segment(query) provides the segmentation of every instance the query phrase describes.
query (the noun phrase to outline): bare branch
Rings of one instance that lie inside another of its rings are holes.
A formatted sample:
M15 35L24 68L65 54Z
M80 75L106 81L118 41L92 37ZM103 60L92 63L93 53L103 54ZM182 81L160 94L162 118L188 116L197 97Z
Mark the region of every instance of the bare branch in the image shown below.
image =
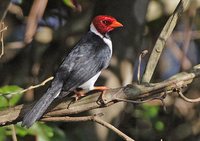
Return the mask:
M72 117L66 116L68 117L51 117L43 118L42 121L52 121L67 122L79 122L92 121L96 122L105 127L111 130L121 137L122 138L127 141L135 141L128 136L122 132L112 125L106 122L101 119L100 119L98 115L94 115L92 116L76 117Z
M167 39L168 39L177 23L178 19L183 12L187 7L189 4L190 0L180 0L180 1L175 10L166 23L159 36L156 42L149 59L144 75L142 79L142 82L150 82L151 79L156 66L157 66L158 61L165 45Z
M148 50L143 50L141 54L139 56L139 60L137 74L138 84L140 84L141 80L140 81L141 77L141 73L140 75L141 71L141 65L142 59L148 52Z
M8 95L13 95L26 92L27 91L37 88L43 86L48 82L52 80L54 77L52 77L52 76L48 78L39 84L31 86L27 88L20 91L15 92L11 93L6 94ZM4 94L0 94L0 96L6 95Z
M52 77L52 76L48 78L41 83L37 85L31 86L17 93L23 93L29 90L37 88L43 86L48 82L52 80L54 77Z
M186 86L192 82L194 78L200 77L200 64L196 66L189 72L183 72L175 75L169 79L159 83L157 83L146 85L130 84L124 87L106 90L104 93L97 91L92 91L88 93L88 95L75 102L73 98L69 97L64 98L55 100L44 115L43 117L51 117L75 114L90 110L92 109L101 108L107 107L118 102L122 101L117 99L124 99L133 101L142 102L146 101L150 99L160 98L164 96L166 94L168 94L182 88ZM23 117L25 113L31 109L34 104L33 102L32 104L26 105L20 105L0 111L0 126L16 123L22 120Z
M16 130L15 131L15 127L12 123L11 127L12 133L12 137L13 141L17 141Z
M0 16L2 16L0 22L3 22L6 16L8 11L12 4L11 2L7 1L5 1L6 5L6 6L2 15Z
M0 33L8 29L6 28L8 27L4 27L4 28L0 30Z
M135 141L132 139L128 136L116 128L112 125L108 123L97 117L94 117L93 120L98 123L110 129L120 136L122 138L127 141Z
M8 29L7 28L7 26L6 28L4 24L2 21L0 26L2 29L0 31L0 37L1 47L1 51L0 58L3 56L4 52L4 36L3 32Z
M184 94L180 91L178 91L179 96L185 100L186 101L192 103L200 102L200 97L195 99L190 99L183 95Z
M34 0L33 4L30 11L27 21L27 23L25 35L25 40L24 38L25 43L29 43L31 42L34 35L36 31L38 24L38 22L42 17L46 8L48 0Z

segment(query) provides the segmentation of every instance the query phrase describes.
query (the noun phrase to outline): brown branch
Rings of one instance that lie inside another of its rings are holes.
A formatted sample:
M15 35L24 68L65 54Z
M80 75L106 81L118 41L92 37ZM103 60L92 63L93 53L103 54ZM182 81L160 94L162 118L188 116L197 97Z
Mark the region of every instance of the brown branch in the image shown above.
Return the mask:
M8 11L12 4L10 1L4 1L5 3L4 2L5 6L5 9L2 15L1 14L1 18L0 22L2 23L4 20L6 16Z
M2 29L0 31L0 36L1 48L0 59L4 54L4 33L3 33L6 29L7 31L7 27L4 26L4 22L1 22L0 28L1 26Z
M21 91L13 93L10 93L10 94L23 93L30 90L35 89L39 87L44 86L47 82L51 81L54 77L50 76L52 77L50 77L46 79L42 82L39 84L31 86Z
M80 122L91 121L96 122L101 125L108 128L109 129L113 131L122 138L127 141L135 141L128 136L122 132L112 125L99 118L99 116L98 115L94 115L92 116L76 117L71 117L67 116L63 117L51 117L43 118L42 121L52 121L57 122L55 121L59 122L57 121L62 122Z
M150 82L151 79L158 62L161 54L164 48L166 42L175 27L178 20L178 19L183 12L187 7L189 4L190 0L180 0L180 1L175 10L166 23L159 36L156 42L151 54L147 65L146 68L144 75L142 79L142 82Z
M139 62L138 64L137 77L138 84L142 83L141 82L140 78L141 80L141 73L140 75L141 71L141 67L142 59L148 52L148 50L143 50L139 56L139 57L138 61L139 59L138 63Z
M93 109L106 107L121 101L117 99L123 99L127 100L140 102L148 100L154 98L159 97L159 98L166 94L170 93L176 90L186 86L192 82L194 78L200 77L200 64L196 66L189 72L183 72L175 75L169 79L162 82L153 84L145 85L131 84L124 87L112 89L110 89L104 92L104 95L100 92L96 91L92 91L88 93L88 95L75 102L74 103L72 98L68 97L62 99L58 99L53 103L52 104L43 117L48 117L68 115L80 113L86 111ZM33 102L32 104L26 105L20 105L0 111L0 124L1 126L11 124L17 123L17 122L21 121L25 113L30 110L30 109L34 104Z
M24 38L25 43L29 43L31 42L34 35L36 31L38 24L38 22L42 17L46 8L48 0L34 0L33 4L30 11L27 21L27 23L25 35L25 40Z
M180 96L182 98L186 101L192 103L200 102L200 96L199 98L191 99L190 99L183 95L184 94L180 91L178 91L178 93Z
M13 95L26 92L30 90L35 89L39 87L44 86L47 82L51 81L54 77L50 76L52 77L50 77L46 79L42 82L40 84L34 85L22 90L10 93L6 94L0 94L0 96L11 95Z
M15 131L15 127L12 123L11 127L12 135L12 139L13 141L17 141L16 130Z

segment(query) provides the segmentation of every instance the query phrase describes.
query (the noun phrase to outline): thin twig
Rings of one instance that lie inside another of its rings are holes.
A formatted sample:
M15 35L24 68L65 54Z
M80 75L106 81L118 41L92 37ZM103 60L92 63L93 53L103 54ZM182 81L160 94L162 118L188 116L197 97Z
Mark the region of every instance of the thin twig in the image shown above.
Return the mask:
M183 41L183 45L182 50L183 54L181 58L181 68L184 70L189 70L187 69L191 68L192 64L190 60L189 61L187 56L188 52L188 49L189 51L192 35L192 25L193 25L192 23L194 19L194 14L192 17L191 12L191 10L189 10L188 18L186 19L188 19L186 23L185 31L183 37L184 37ZM185 63L188 62L190 63Z
M0 30L0 33L6 30L7 30L7 26L5 27L4 28Z
M3 31L7 30L7 27L3 27L5 26L3 22L1 24L2 29L0 31L0 36L1 40L0 38L1 44L1 50L0 59L4 54L4 36Z
M179 96L185 100L186 101L192 103L200 102L200 97L195 99L190 99L183 95L183 93L179 90L178 92Z
M139 85L141 81L140 80L141 76L140 72L141 74L141 65L142 59L148 52L148 50L146 50L142 51L142 52L139 56L139 60L137 74L138 83Z
M41 83L37 85L31 86L19 92L22 93L23 93L29 90L37 88L43 86L48 82L52 80L54 77L52 77L52 76L48 78Z
M41 119L43 121L53 121L68 122L78 122L89 121L93 121L113 131L114 132L126 141L135 141L128 136L122 132L112 125L99 118L99 116L97 115L92 115L94 116L90 116L76 117L68 117L70 116L62 117L49 117Z
M102 125L103 126L104 126L112 130L113 131L122 138L127 141L134 141L134 140L122 132L112 125L108 123L97 117L93 117L93 121L94 121Z
M158 61L163 50L167 39L168 39L171 34L177 23L178 19L183 12L186 9L190 2L190 0L180 0L180 1L175 10L166 23L159 36L156 42L149 59L144 75L143 74L142 82L150 82L151 79L158 62Z
M12 133L12 137L13 141L17 141L16 130L15 131L15 127L12 123L11 127Z
M54 77L53 78L52 76L48 78L41 83L36 85L31 86L27 88L20 91L15 92L6 94L7 95L13 95L21 93L23 93L32 89L33 89L43 86L48 82L52 80ZM0 94L0 96L6 95L4 94Z
M3 22L6 16L9 9L12 4L13 3L9 2L6 9L5 10L1 18L1 21L0 22Z

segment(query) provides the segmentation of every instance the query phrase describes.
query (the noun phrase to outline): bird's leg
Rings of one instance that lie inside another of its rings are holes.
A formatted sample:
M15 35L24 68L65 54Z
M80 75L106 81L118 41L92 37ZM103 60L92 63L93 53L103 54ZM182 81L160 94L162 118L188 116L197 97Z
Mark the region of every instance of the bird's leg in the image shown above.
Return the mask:
M101 93L104 94L106 89L107 91L109 88L105 86L95 86L93 90L99 91L103 92Z
M98 90L96 91L100 90L98 91L104 91L110 89L108 87L104 86L95 86L93 90Z
M74 94L75 101L79 100L80 98L86 95L87 91L86 91L82 89L80 90L81 89L76 89L75 91L74 89L75 96Z
M74 91L75 95L73 96L75 99L75 101L79 100L80 98L86 96L86 94L89 92L83 89L77 89L75 90ZM97 91L102 91L103 95L104 93L104 91L110 88L106 87L107 86L96 86L91 90L94 91L92 90Z

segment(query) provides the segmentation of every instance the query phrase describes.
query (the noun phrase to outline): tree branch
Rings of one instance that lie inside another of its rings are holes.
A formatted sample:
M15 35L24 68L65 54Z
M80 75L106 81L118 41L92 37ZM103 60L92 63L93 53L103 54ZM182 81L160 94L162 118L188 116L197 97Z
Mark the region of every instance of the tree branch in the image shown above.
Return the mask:
M98 124L102 124L101 125L110 129L113 131L122 138L127 141L135 141L129 137L125 134L116 128L112 125L99 118L99 116L102 116L102 114L100 115L96 114L98 115L89 116L79 117L67 117L69 116L61 117L51 117L43 118L42 121L52 121L56 122L54 121L65 122L81 122L90 121L97 122Z
M7 27L5 27L4 22L0 22L0 36L1 48L0 59L4 54L4 31L7 30Z
M142 79L142 82L150 82L151 79L153 74L156 67L161 54L165 46L165 44L167 40L171 34L176 25L177 22L179 17L180 17L184 10L186 10L186 9L189 4L190 0L180 0L180 1L175 10L166 23L159 36L156 42L151 54L147 65L146 68L145 72Z
M102 94L102 92L96 91L92 91L88 93L88 95L75 102L72 98L68 97L65 98L61 100L62 99L57 99L50 107L42 118L49 117L68 115L75 114L94 109L107 107L115 103L120 102L124 100L129 100L135 102L142 102L151 99L159 98L164 96L166 94L170 93L174 91L181 90L184 86L184 88L193 81L194 78L200 77L200 64L196 66L189 72L183 72L175 75L169 79L159 83L150 84L146 85L130 84L124 87L112 89L110 89L106 91ZM25 113L31 109L34 104L33 102L32 104L24 105L24 104L16 106L12 108L6 109L2 111L0 111L0 124L1 126L6 125L13 124L21 121Z

